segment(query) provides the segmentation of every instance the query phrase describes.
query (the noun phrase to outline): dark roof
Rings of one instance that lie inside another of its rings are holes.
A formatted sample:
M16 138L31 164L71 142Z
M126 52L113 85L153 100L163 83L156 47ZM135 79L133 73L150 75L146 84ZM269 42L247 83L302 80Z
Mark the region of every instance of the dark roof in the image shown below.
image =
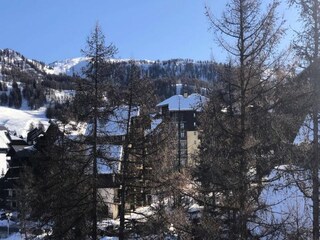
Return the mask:
M35 148L31 147L26 148L24 145L23 149L20 150L16 152L16 153L13 157L13 159L27 158L31 156L36 150Z
M7 189L13 188L15 184L15 181L9 180L6 178L2 178L1 184L1 188L2 190Z
M39 136L40 135L44 133L45 132L41 129L36 128L32 130L27 134L27 141L30 142L28 141L33 141L37 139Z
M12 145L12 147L15 151L16 152L17 152L24 150L26 147L30 147L27 145Z
M23 146L21 145L28 146L27 142L25 140L21 139L11 139L11 144L14 145L20 145Z
M3 130L8 131L8 130L4 125L0 125L0 130Z

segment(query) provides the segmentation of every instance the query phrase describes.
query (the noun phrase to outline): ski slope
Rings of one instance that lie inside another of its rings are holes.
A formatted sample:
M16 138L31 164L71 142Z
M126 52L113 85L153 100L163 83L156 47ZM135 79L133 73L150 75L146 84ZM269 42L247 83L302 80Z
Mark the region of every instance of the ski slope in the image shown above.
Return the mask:
M23 110L10 108L8 107L0 106L0 125L4 125L10 132L15 133L16 133L17 136L21 136L25 139L32 123L36 128L39 124L40 121L44 126L46 129L49 125L49 120L45 115L46 108L42 107L37 110Z

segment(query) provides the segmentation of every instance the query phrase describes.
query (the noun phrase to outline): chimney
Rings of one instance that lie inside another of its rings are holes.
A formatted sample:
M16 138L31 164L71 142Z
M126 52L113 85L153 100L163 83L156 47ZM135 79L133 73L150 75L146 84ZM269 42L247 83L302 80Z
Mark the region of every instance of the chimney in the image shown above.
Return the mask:
M186 91L184 91L183 97L186 98L188 97L188 92Z
M188 91L187 84L184 84L183 89L183 97L186 98L188 97Z

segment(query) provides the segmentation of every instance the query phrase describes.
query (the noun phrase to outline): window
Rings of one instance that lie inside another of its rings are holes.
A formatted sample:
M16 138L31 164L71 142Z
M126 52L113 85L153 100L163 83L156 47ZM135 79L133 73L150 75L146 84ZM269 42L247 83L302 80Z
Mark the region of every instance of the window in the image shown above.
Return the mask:
M181 141L180 144L181 148L185 149L187 146L187 145L186 141Z
M181 134L181 138L185 138L185 132L183 131L179 134Z

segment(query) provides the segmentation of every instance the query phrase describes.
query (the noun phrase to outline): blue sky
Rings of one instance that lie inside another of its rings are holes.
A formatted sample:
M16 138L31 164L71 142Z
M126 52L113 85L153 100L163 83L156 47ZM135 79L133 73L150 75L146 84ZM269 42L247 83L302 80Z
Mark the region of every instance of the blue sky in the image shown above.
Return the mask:
M215 60L222 61L226 58L214 43L212 35L208 30L209 25L204 13L204 7L206 3L210 6L213 12L219 16L227 1L223 0L0 0L1 14L0 29L0 49L10 48L20 52L27 57L43 61L47 63L68 58L81 56L80 50L85 47L85 40L98 20L106 37L107 43L113 42L119 51L116 57L121 58L160 60L175 58L188 58L198 60L210 60L213 55Z

